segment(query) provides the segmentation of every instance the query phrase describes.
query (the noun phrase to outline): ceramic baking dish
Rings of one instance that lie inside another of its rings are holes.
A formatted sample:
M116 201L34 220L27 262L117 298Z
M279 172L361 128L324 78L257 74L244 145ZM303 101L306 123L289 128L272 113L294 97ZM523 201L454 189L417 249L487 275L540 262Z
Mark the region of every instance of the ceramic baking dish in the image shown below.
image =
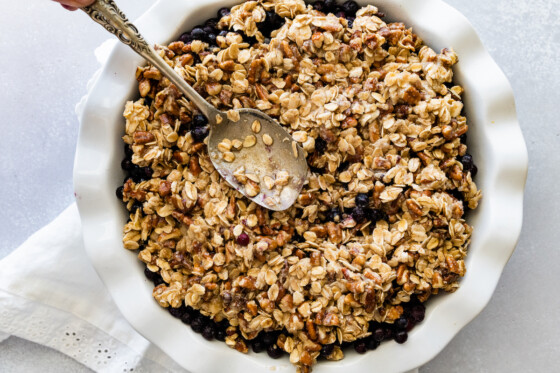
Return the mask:
M523 194L527 170L527 151L517 119L512 89L504 75L485 49L473 28L464 16L441 0L380 0L376 1L357 1L361 5L372 4L388 15L386 19L402 21L413 29L434 50L452 46L461 60L455 68L455 80L465 88L464 101L470 128L468 146L479 168L476 181L484 196L479 208L467 218L475 228L467 259L467 272L457 292L434 297L428 302L425 320L412 330L406 343L400 346L393 341L382 344L377 350L360 355L350 350L340 362L320 362L313 368L314 372L339 372L343 369L356 373L397 372L409 370L426 363L442 350L453 337L484 308L493 293L503 269L514 249L521 230ZM185 368L194 373L231 372L294 372L295 368L286 357L279 360L270 359L266 354L242 354L219 342L208 342L159 306L152 297L152 286L143 275L144 264L122 246L122 228L128 217L123 206L115 196L115 188L121 184L124 175L119 165L123 155L122 136L124 132L123 108L126 101L137 97L137 83L134 76L136 67L144 62L126 46L119 44L114 49L90 91L84 107L75 161L74 178L76 196L83 226L86 250L93 264L124 316L139 333L158 346ZM198 0L160 0L135 23L149 41L164 44L176 39L181 33L215 14L219 7L235 5L238 1Z

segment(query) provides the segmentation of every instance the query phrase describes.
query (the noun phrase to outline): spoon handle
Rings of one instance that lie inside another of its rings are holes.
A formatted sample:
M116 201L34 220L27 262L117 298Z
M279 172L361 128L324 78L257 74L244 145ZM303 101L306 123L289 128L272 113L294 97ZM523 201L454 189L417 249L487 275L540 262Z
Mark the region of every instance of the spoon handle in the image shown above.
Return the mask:
M126 17L113 0L97 0L91 5L81 9L87 14L96 22L103 26L107 31L115 35L124 44L130 47L137 53L153 65L165 76L186 96L191 100L206 117L214 119L220 112L211 105L201 96L172 68L162 59L159 55L145 40L138 30Z

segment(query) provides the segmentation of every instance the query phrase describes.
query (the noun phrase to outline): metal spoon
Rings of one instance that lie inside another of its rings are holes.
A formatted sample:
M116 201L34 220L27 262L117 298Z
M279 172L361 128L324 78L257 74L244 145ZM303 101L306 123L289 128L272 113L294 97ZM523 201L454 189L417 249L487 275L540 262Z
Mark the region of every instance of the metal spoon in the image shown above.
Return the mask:
M108 31L118 37L121 42L127 45L153 65L177 87L202 113L209 120L210 130L208 141L208 152L217 171L238 191L265 208L277 211L285 210L295 202L307 178L308 168L304 152L283 127L269 116L257 110L249 109L238 109L239 120L233 121L229 119L227 114L216 109L195 91L187 82L164 61L144 39L133 24L128 21L126 17L112 0L98 0L92 5L82 8L94 21L100 24ZM246 146L252 142L250 136L254 136L257 142L252 146L226 152L229 142L236 140L243 142L247 139ZM290 179L280 176L288 174ZM256 127L261 127L257 134Z

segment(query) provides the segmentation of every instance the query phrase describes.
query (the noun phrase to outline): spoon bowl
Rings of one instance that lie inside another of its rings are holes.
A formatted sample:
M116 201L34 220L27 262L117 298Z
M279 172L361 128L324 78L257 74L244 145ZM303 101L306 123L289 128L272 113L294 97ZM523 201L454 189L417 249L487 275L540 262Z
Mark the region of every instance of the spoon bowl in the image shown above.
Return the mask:
M281 211L290 207L296 200L307 178L308 167L304 151L279 123L260 111L252 109L238 109L239 120L235 121L226 118L220 123L213 123L209 117L211 128L208 140L208 152L215 167L223 178L227 180L233 187L260 205L274 211ZM224 145L237 140L236 144L243 143L242 147L238 150L232 145L230 152L223 152ZM233 153L234 158L230 161L225 159ZM253 183L257 184L258 193L254 196L256 189Z

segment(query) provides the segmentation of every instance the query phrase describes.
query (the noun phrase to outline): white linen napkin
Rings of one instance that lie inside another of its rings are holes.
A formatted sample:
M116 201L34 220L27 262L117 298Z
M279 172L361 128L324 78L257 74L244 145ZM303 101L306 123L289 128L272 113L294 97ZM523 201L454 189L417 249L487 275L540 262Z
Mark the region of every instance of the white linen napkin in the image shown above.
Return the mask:
M84 250L81 223L75 202L63 212L52 222L34 234L17 249L0 262L0 343L11 335L53 348L73 358L96 372L187 372L162 351L135 331L124 318L112 300L107 290L88 259ZM116 41L110 40L101 45L94 53L101 64L105 62ZM86 95L76 107L76 112L80 118ZM98 77L98 71L88 84L88 91Z
M76 205L72 204L51 223L33 235L20 247L0 262L0 334L0 342L11 334L55 349L71 357L97 372L121 372L125 371L146 372L186 372L164 353L136 332L124 319L86 256L82 241L81 225Z

